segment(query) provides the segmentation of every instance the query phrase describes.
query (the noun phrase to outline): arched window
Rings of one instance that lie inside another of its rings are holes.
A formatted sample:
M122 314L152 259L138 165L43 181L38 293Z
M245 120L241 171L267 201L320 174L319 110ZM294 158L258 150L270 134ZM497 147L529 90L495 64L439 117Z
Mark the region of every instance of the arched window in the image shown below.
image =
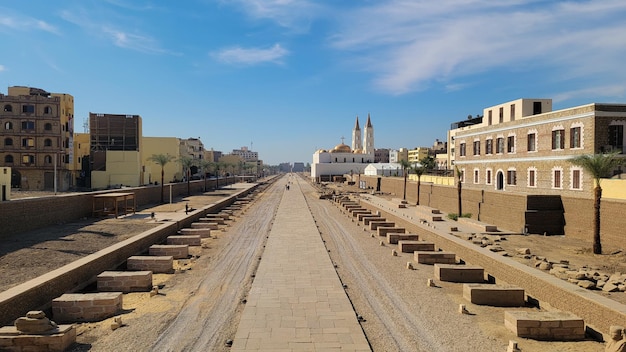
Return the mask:
M52 124L50 123L46 123L44 126L44 130L49 131L53 130L52 129Z
M5 163L13 163L14 161L13 156L11 155L6 155L5 158Z
M12 130L13 128L13 123L9 121L10 122L6 122L5 125L5 130Z
M46 155L44 158L44 163L47 164L51 164L52 162L52 157L50 155Z
M52 140L48 138L44 140L44 146L47 147L52 147Z
M44 109L43 113L46 114L51 114L52 112L52 110L50 106L45 106Z
M12 112L12 105L8 104L7 103L4 107L4 112Z
M4 143L5 146L11 146L13 145L13 141L12 138L5 138Z

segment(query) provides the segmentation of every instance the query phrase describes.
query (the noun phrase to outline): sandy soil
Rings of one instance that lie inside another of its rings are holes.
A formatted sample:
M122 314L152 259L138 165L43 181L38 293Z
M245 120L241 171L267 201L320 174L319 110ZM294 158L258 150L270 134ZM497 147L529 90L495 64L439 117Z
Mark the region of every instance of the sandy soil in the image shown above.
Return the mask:
M315 191L300 181L332 260L357 313L363 317L362 327L374 351L505 351L509 340L517 340L523 351L604 351L604 344L592 341L572 342L539 342L515 337L503 325L503 309L470 305L462 297L462 284L440 283L438 288L426 287L426 279L432 277L432 266L416 266L416 270L407 270L404 265L413 258L405 252L393 257L389 246L380 246L379 241L345 215L329 200L319 200ZM154 275L154 282L161 287L157 296L150 297L149 293L133 293L124 295L123 327L114 331L110 327L113 318L97 323L78 324L78 343L72 351L106 351L193 350L228 351L224 341L233 338L243 306L242 301L250 288L260 255L284 186L281 181L257 194L257 200L247 207L245 214L219 232L215 238L203 240L203 247L194 249L194 257L178 263L178 275ZM59 266L98 248L102 248L118 237L141 231L142 226L152 226L138 219L136 229L129 232L116 229L113 219L62 225L30 235L25 242L14 239L13 249L0 253L0 283L16 274L22 278L14 280L14 285L49 269L51 264ZM617 255L608 262L606 256L595 257L581 244L566 242L564 238L536 236L512 236L500 244L509 248L529 247L535 253L559 260L567 258L572 263L621 268L625 258ZM144 211L184 211L184 202L177 202ZM19 267L14 261L20 251L29 258L30 265ZM459 304L465 304L473 315L460 315L457 311ZM210 200L187 198L191 206ZM57 255L49 255L51 248ZM64 247L53 247L62 242ZM66 255L62 261L56 260Z

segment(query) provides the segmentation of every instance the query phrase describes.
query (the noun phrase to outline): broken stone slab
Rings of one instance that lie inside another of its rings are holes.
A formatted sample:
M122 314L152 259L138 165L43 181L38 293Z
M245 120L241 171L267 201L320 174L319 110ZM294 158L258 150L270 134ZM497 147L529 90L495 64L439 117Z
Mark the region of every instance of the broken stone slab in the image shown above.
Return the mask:
M23 333L31 334L35 334L48 333L57 329L58 329L58 325L46 317L45 313L42 311L29 311L26 315L26 317L21 317L15 320L14 325L17 330Z
M596 285L593 281L587 280L579 280L577 284L578 286L583 288L586 289L593 289L597 286Z

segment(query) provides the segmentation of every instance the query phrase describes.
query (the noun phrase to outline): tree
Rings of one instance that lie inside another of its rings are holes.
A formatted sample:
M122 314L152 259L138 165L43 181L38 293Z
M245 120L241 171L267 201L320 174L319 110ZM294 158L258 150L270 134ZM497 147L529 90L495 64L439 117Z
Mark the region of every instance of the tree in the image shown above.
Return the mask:
M186 175L187 189L187 194L189 197L191 193L190 190L190 171L192 166L195 166L195 161L196 160L191 157L187 156L181 156L178 161L181 165L183 168L184 174Z
M408 170L411 166L411 165L407 160L401 159L400 162L399 162L402 168L403 172L404 179L403 196L403 200L406 200L406 190L407 182Z
M414 165L413 165L412 169L415 173L417 176L417 196L416 205L419 205L420 197L421 177L425 172L426 168L421 162Z
M594 179L594 212L593 227L594 231L593 236L593 254L601 254L602 252L600 229L600 217L602 190L600 183L601 178L607 178L615 168L624 163L624 159L618 156L619 153L609 153L607 154L581 155L568 159L572 164L580 166L588 172L589 172Z
M207 176L207 171L211 168L214 163L205 159L201 159L203 160L200 160L199 165L202 171L202 173L204 180L204 192L207 192L207 185L206 178L207 180L206 174Z
M216 189L219 189L219 184L220 170L224 168L224 163L222 162L215 162L213 168L214 166L214 170L216 177Z
M164 203L164 166L171 161L175 159L174 157L168 154L167 155L163 154L153 154L147 159L161 166L161 203Z
M458 166L455 166L455 170L457 178L457 182L458 202L458 218L462 217L462 180L463 174L458 168Z

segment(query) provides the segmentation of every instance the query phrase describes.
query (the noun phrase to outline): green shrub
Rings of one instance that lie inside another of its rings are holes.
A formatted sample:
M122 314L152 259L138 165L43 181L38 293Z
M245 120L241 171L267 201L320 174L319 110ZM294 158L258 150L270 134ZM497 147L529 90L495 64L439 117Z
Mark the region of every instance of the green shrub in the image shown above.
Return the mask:
M450 213L446 216L450 219L456 221L458 220L458 214L456 213ZM467 218L471 218L472 214L470 213L465 213L460 217Z

